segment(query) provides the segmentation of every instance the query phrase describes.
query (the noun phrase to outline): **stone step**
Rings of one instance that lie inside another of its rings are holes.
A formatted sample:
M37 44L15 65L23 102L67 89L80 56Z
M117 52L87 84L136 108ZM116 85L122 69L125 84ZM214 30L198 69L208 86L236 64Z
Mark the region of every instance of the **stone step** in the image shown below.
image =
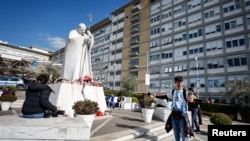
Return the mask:
M24 102L24 100L16 100L16 101L12 103L10 107L13 108L21 108Z
M133 141L156 141L163 140L171 136L173 136L173 131L171 131L168 133L167 134L164 128L164 126L159 126L161 127L158 127L154 129L148 133L140 137L133 139Z
M24 118L17 116L10 115L6 115L4 116L0 116L0 140L3 141L8 140L8 141L12 140L25 141L29 140L30 141L44 140L49 141L66 141L64 140L71 141L89 141L90 139L90 128L82 118L59 117L55 118L38 118L34 119Z
M123 131L109 134L96 137L91 138L91 140L89 141L99 141L100 139L109 141L130 141L135 139L146 135L147 133L154 132L161 129L162 128L164 128L164 123L160 122L161 123L149 124L145 126L134 129L130 129Z

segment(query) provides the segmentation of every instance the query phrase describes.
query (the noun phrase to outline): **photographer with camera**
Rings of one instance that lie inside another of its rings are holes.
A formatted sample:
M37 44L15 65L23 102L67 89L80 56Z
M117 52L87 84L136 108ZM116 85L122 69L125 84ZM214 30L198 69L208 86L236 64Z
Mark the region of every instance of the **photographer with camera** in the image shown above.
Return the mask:
M24 118L40 118L54 116L52 117L57 117L58 114L64 114L64 111L62 111L61 112L60 107L54 105L49 101L50 93L54 91L47 85L49 78L48 80L48 75L42 74L38 76L34 82L30 83L26 91L26 95L24 103L22 107L22 113Z

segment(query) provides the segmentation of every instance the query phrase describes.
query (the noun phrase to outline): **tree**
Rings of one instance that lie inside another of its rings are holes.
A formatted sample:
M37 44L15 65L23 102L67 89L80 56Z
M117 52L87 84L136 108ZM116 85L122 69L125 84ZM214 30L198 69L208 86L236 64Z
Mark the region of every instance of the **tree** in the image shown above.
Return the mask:
M137 83L137 78L135 76L132 76L128 77L124 77L121 82L121 86L123 90L131 91L132 92L136 91L137 85L136 81Z
M54 66L50 64L51 65L47 65L46 70L47 72L50 76L50 81L54 82L54 81L60 77L60 75L61 67L59 66Z
M249 103L250 101L250 82L249 84L250 80L250 76L249 75L245 77L244 76L243 80L238 80L234 79L237 81L231 81L227 82L228 88L229 86L229 91L224 93L225 96L230 98L230 99L234 101L235 100L239 101L239 104ZM243 100L243 101L241 100L242 98Z

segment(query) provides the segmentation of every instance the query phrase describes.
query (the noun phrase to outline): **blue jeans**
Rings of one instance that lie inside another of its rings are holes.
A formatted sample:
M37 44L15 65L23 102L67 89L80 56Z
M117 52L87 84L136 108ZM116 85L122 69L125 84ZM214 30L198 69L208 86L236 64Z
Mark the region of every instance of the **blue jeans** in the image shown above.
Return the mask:
M44 118L44 113L40 113L38 114L32 114L26 115L28 114L23 114L23 117L26 118Z
M187 134L184 129L185 127L185 120L186 119L182 118L178 120L174 119L172 115L172 123L175 139L176 141L180 141L182 137L182 141L188 141L188 137Z
M194 131L194 125L196 128L196 130L200 130L199 125L197 121L197 119L199 108L194 108L192 112L192 120L191 125L192 123L192 128Z

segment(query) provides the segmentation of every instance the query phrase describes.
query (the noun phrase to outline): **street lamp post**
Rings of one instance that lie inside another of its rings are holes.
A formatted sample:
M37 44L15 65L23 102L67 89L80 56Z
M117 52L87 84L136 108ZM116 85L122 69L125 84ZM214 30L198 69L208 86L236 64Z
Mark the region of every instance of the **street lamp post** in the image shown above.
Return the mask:
M196 82L197 96L199 100L199 93L200 81L198 71L199 66L198 61L198 57L195 57L196 65Z
M114 62L113 66L114 64L114 72L113 77L114 75L113 80L113 90L115 90L115 80L116 68L116 64Z
M145 77L146 90L146 94L149 90L148 91L149 88L148 87L150 84L150 76L148 67L148 63L149 59L148 61L149 52L148 50L146 56L147 60L147 64L146 68L147 66L147 71Z

